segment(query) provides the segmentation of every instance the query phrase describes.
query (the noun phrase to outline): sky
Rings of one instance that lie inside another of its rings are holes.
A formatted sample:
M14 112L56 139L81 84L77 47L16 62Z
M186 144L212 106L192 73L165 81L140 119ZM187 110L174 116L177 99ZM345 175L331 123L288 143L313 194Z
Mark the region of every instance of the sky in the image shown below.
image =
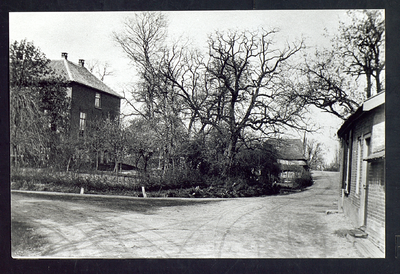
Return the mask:
M122 30L122 23L125 17L133 16L133 12L17 12L9 14L10 36L10 42L26 39L37 47L50 59L54 60L61 59L61 52L68 52L68 60L77 63L79 59L84 59L88 62L95 60L108 63L113 74L105 77L104 82L122 96L126 86L135 81L135 73L129 61L122 50L113 39L113 33ZM185 11L165 12L168 19L168 38L172 40L181 39L189 39L192 46L204 50L207 45L207 35L217 30L255 30L261 28L269 30L273 28L280 30L275 40L279 43L292 42L304 38L309 50L319 47L328 47L330 43L329 39L324 34L333 34L337 31L340 21L347 21L346 10L283 10L275 11L269 10L267 11ZM320 129L319 133L311 134L307 137L317 139L325 145L327 162L332 160L338 145L335 134L343 121L331 115L314 110L311 115L313 121Z

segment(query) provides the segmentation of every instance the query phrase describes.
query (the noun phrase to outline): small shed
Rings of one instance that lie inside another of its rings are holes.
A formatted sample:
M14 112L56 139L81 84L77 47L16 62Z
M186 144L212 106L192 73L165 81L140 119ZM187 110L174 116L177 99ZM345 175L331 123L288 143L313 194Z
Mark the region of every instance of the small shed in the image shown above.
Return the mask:
M280 175L279 175L282 183L291 183L309 169L307 160L304 154L304 147L303 142L299 139L274 139L272 141L277 151L277 160L281 170Z

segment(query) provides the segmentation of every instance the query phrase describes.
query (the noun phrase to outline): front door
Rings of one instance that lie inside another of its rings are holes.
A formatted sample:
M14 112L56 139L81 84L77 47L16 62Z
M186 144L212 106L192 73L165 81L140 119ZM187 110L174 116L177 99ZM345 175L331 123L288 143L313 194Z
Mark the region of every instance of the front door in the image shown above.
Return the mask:
M366 221L368 220L366 219L367 213L367 202L368 180L368 162L363 160L362 161L362 174L360 192L360 207L359 222L359 226L365 226L367 225ZM370 153L370 139L371 141L370 135L368 135L363 138L363 144L362 159L365 159Z

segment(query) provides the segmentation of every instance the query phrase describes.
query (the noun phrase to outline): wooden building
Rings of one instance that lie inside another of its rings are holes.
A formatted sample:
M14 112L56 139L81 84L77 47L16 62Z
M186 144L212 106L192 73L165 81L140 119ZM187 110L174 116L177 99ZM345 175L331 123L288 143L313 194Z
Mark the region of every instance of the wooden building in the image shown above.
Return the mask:
M292 185L295 179L301 177L301 175L309 169L307 160L304 154L304 147L303 142L299 139L274 139L269 141L275 148L277 152L277 161L279 165L281 171L279 175L281 183L285 184Z

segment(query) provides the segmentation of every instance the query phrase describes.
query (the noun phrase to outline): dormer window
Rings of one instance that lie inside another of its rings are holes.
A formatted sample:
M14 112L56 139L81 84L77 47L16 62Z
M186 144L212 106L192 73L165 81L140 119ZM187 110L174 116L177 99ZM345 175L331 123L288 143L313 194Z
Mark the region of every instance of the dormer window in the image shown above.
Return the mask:
M95 107L97 108L101 108L101 95L100 93L96 93L95 96Z

